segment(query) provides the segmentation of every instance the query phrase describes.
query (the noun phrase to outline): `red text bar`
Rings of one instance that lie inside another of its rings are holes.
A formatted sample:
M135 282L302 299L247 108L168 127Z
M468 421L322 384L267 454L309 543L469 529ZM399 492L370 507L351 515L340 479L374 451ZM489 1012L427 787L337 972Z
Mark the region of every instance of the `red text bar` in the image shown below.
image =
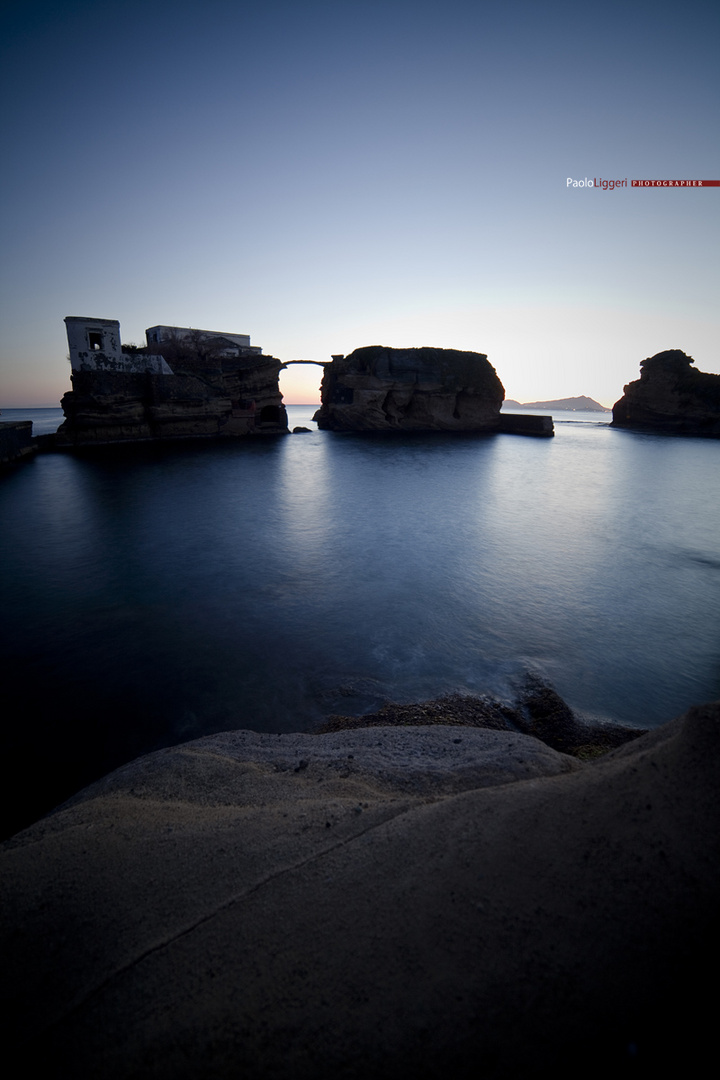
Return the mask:
M631 180L631 187L720 187L720 180Z

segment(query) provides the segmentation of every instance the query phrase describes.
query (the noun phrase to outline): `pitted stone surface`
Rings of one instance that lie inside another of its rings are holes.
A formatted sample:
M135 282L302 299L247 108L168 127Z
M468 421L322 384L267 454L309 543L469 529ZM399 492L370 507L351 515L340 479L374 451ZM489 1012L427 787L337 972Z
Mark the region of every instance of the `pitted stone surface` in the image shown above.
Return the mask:
M556 752L535 738L516 733L448 726L440 727L367 728L319 735L299 733L273 734L244 731L225 732L150 754L126 765L80 793L66 806L101 795L132 791L134 795L166 791L170 797L180 784L185 800L233 802L233 776L243 789L248 787L247 774L242 781L233 767L238 764L247 770L251 765L267 767L256 774L256 782L287 773L283 782L315 792L317 783L351 779L376 791L411 793L435 798L458 791L560 774L583 768L577 759ZM215 783L207 783L208 770L216 774Z

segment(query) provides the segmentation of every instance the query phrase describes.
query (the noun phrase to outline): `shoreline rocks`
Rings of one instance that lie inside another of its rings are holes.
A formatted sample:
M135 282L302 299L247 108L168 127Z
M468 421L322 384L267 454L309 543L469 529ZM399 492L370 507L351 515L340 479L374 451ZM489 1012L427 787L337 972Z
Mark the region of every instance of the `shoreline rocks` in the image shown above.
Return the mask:
M316 730L317 734L354 730L370 727L438 726L457 725L490 730L514 732L535 737L553 750L585 759L597 757L646 734L646 729L632 728L611 722L593 723L578 718L553 688L536 676L528 675L514 706L485 697L477 697L455 693L434 700L408 704L386 703L378 712L356 716L331 715Z

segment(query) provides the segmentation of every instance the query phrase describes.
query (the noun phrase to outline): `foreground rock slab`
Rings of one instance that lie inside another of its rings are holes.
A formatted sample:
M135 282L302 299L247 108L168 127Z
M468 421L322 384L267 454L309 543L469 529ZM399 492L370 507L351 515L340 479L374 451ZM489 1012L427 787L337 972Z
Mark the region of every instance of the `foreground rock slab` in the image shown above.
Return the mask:
M720 704L702 707L590 764L582 764L527 736L458 727L353 730L318 736L225 733L142 758L111 775L3 846L1 860L6 1051L54 1077L199 1077L348 1078L577 1076L579 1071L664 1061L679 1052L687 1071L715 1024L703 979L714 970L720 871L718 776Z

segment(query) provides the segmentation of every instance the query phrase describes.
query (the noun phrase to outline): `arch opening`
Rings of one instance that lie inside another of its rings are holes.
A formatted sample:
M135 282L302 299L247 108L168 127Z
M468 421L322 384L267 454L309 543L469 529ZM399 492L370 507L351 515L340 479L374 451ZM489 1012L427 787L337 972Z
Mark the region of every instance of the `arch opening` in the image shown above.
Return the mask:
M323 372L323 367L313 362L294 362L282 369L279 374L279 386L285 405L312 405L317 409L320 404L320 384Z

